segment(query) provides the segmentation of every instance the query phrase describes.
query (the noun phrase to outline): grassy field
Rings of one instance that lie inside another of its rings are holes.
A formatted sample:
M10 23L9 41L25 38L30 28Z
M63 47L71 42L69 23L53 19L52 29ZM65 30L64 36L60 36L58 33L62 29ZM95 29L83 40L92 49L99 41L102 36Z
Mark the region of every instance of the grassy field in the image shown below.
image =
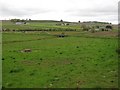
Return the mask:
M5 20L3 21L2 22L2 29L4 29L10 31L14 30L18 31L22 30L20 31L24 30L22 31L27 30L38 31L36 30L41 31L82 31L81 25L82 26L84 24L90 26L96 26L94 27L99 26L104 26L108 24L100 23L84 23L70 22L65 22L65 21L63 22L70 25L61 25L64 23L59 21L45 20L30 21L26 21L28 22L26 24L16 25L15 21L14 23L9 20ZM118 25L113 25L114 32L115 30L116 32L117 26Z
M116 31L100 32L90 33L92 32L74 31L65 31L63 32L69 36L63 38L55 36L60 34L64 31L51 31L31 32L24 33L22 32L3 32L3 54L2 58L3 70L3 87L12 88L12 87L17 88L117 88L118 86L118 55L116 51L118 47L117 30ZM29 49L32 51L30 52L23 52L24 49ZM9 27L9 25L6 24L6 27ZM77 28L77 26L74 27L70 26L73 28ZM69 28L71 27L66 26L65 27ZM46 27L48 27L47 24Z
M16 24L10 21L3 21L3 26L2 24L3 28L3 29L12 30L48 30L52 31L50 30L55 31L59 31L64 30L62 31L67 30L76 30L80 31L81 29L80 28L80 24L72 24L68 26L66 26L62 25L64 26L58 25L55 24L61 24L61 22L57 21L36 21L38 22L34 21L30 21L26 23L28 24L18 25L16 25Z

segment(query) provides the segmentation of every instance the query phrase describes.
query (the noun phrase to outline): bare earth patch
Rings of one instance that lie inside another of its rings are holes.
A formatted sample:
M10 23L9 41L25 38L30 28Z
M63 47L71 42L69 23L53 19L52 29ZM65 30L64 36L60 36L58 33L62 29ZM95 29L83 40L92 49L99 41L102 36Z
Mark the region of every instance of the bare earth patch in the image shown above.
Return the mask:
M104 32L98 32L92 33L92 35L99 36L111 36L115 37L119 34L117 32L113 32L109 31L110 32L106 31L102 31Z
M72 62L68 60L60 60L56 62L56 65L63 65L72 64Z
M22 60L21 63L25 65L31 65L29 66L36 64L34 61L28 60Z

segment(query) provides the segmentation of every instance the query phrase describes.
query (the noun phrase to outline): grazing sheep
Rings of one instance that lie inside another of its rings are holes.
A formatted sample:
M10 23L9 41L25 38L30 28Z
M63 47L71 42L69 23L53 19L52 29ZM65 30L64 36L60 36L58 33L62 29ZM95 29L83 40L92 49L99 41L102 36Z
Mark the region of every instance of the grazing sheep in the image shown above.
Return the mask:
M31 49L25 49L24 52L31 52Z
M32 50L30 49L25 49L20 52L32 52Z

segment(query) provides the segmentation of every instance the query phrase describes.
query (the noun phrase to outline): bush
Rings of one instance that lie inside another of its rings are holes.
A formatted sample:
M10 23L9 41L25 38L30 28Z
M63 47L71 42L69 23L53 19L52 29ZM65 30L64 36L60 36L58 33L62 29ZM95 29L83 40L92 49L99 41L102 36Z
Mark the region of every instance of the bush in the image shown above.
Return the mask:
M4 31L10 31L10 29L8 28Z
M111 25L107 25L106 28L107 29L112 29L112 26Z
M79 46L75 47L78 48L79 48Z
M3 57L2 60L5 60Z
M23 71L25 69L19 68L15 68L9 71L11 72L8 73L17 73Z
M116 50L116 51L119 55L120 53L120 48L119 48L117 49Z

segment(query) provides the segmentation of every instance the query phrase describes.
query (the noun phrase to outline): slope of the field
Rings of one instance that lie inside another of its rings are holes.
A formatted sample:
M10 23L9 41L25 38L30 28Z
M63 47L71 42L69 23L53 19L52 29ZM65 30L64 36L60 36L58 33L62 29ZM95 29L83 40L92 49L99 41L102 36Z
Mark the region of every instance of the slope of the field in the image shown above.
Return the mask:
M94 34L92 34L92 37L87 37L83 35L85 34L79 35L81 33L71 32L70 33L66 32L71 36L60 38L53 35L58 32L53 32L45 33L47 32L44 33L3 33L3 54L2 58L3 64L3 88L7 87L12 88L12 87L23 88L117 88L118 86L118 55L116 51L118 47L118 42L117 38L114 37L110 38L111 37L107 38L109 36L103 37L98 37L98 35L97 35L93 37ZM23 52L24 49L29 49L32 51L30 52Z

